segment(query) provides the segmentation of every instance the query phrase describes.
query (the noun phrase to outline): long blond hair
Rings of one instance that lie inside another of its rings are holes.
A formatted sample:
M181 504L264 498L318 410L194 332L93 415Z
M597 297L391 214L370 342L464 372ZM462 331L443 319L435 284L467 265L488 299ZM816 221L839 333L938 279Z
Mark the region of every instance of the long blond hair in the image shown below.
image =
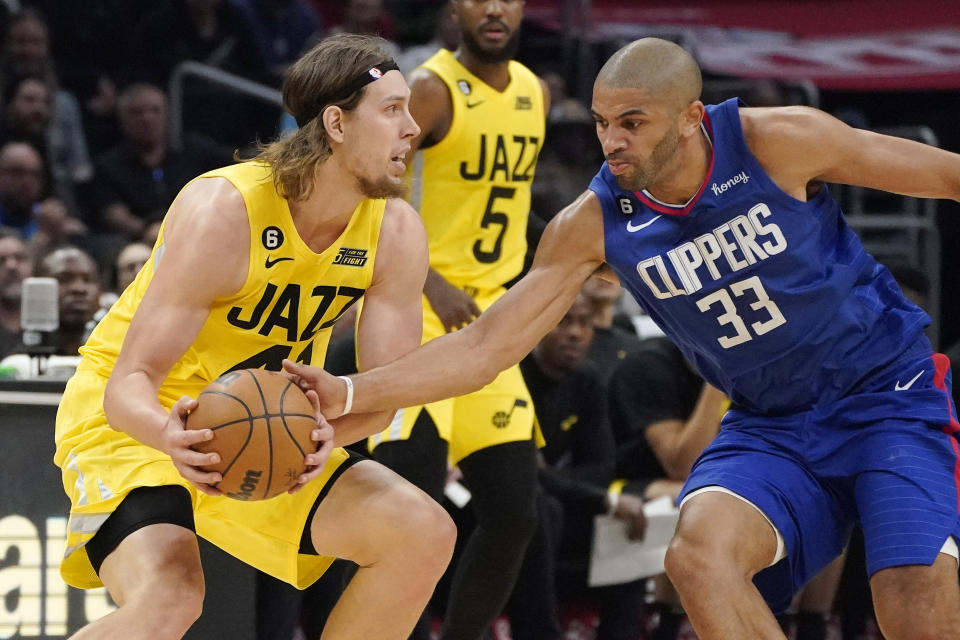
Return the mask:
M312 191L318 166L330 157L332 150L321 116L326 107L335 105L346 111L352 111L364 96L365 86L345 96L339 95L359 76L373 67L391 59L383 48L381 39L373 36L343 33L325 38L289 67L285 74L282 89L284 107L302 126L288 136L260 146L255 160L270 164L278 193L289 200L297 201L306 199Z

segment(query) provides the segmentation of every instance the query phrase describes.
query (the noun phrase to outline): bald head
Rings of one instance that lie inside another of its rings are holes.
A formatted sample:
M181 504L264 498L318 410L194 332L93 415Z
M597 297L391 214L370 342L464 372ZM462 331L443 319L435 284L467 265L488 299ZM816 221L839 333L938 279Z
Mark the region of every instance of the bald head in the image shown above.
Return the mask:
M634 41L619 50L603 65L594 84L616 89L626 88L641 89L681 108L700 98L702 86L700 69L691 55L680 46L666 40L649 37Z

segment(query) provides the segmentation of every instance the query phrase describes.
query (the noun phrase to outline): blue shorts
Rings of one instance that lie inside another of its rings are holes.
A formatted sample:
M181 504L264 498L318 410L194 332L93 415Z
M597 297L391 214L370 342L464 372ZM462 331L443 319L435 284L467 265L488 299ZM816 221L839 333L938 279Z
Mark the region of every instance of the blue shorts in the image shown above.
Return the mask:
M789 416L763 416L732 409L724 419L720 433L695 464L680 496L709 485L722 486L755 504L782 533L788 557L756 575L753 580L774 612L781 612L789 606L792 595L842 551L853 525L859 521L864 531L868 574L897 565L931 565L950 534L960 540L960 451L956 413L951 401L949 360L940 353L907 357L874 376L857 394Z

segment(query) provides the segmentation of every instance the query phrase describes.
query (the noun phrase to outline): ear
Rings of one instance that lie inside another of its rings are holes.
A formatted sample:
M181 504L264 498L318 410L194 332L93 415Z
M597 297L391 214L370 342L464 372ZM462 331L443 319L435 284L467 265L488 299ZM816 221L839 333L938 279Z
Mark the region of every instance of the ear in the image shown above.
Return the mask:
M328 138L331 142L343 143L344 133L343 127L344 121L344 111L338 106L330 106L325 109L321 115L322 123Z
M704 117L705 111L703 103L699 100L695 100L688 105L682 110L679 121L680 123L680 133L684 136L689 136L697 134Z

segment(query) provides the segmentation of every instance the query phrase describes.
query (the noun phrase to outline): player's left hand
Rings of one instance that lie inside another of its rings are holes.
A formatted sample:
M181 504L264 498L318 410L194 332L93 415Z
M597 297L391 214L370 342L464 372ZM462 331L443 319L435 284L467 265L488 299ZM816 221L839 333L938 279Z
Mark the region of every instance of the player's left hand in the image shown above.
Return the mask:
M287 493L293 494L300 490L309 482L321 474L330 455L334 448L334 429L324 417L320 407L319 397L315 391L311 389L306 391L306 395L313 406L317 417L317 428L311 432L311 439L317 443L317 451L306 455L304 461L307 466L307 470L299 476L296 483Z

